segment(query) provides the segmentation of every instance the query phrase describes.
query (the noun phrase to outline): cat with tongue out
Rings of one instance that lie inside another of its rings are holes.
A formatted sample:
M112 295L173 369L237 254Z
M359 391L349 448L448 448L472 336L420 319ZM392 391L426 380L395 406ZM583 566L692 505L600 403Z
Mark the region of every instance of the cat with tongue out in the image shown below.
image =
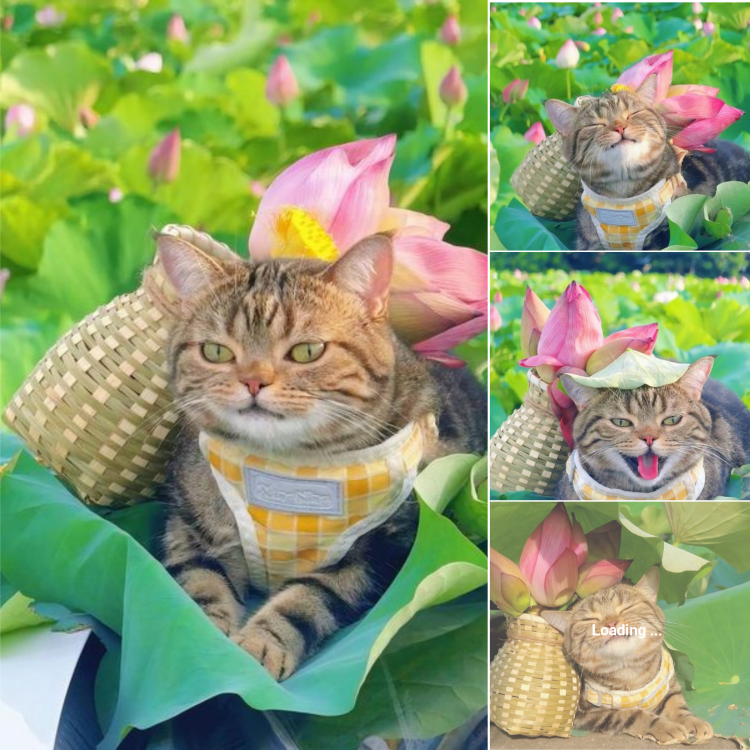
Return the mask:
M574 450L566 472L557 487L556 500L608 500L633 497L668 500L708 500L725 494L732 469L750 463L750 412L733 392L709 377L714 357L704 357L689 366L675 382L657 387L646 385L629 389L590 387L583 384L584 378L561 375L562 385L579 409L573 425Z

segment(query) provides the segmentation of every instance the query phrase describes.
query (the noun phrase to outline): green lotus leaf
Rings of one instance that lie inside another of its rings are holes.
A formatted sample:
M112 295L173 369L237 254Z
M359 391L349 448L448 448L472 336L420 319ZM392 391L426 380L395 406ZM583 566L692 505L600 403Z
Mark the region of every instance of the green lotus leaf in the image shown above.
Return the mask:
M581 385L592 388L612 388L628 390L644 386L658 387L673 383L680 379L688 369L688 365L669 361L628 349L613 362L605 368L594 375L589 377L573 374L568 375L574 380Z

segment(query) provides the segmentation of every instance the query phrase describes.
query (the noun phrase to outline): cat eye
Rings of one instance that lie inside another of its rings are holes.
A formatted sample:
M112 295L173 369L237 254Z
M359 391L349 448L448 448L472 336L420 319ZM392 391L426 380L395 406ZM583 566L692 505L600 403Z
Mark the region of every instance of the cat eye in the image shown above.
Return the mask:
M682 416L676 416L670 416L664 419L662 423L664 425L676 425L682 420Z
M633 425L632 421L622 418L612 418L610 421L615 425L619 427L628 427Z
M231 349L215 342L207 342L201 345L201 352L204 358L209 362L216 364L222 364L234 361L235 357Z
M318 342L308 342L295 345L290 351L288 356L294 361L298 363L309 363L319 359L325 349L325 344Z

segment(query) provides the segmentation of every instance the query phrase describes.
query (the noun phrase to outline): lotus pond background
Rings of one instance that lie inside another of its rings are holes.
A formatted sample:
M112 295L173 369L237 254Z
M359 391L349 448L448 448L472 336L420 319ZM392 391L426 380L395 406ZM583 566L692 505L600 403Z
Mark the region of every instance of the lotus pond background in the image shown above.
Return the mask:
M693 11L693 3L612 3L595 6L591 3L492 4L490 20L490 116L495 185L490 219L495 231L491 233L491 249L563 250L575 247L574 222L555 222L533 217L519 199L510 184L510 176L533 146L523 135L534 123L541 122L547 136L554 132L542 103L550 97L572 102L579 94L597 95L611 86L623 71L648 55L674 50L673 84L699 84L719 87L719 97L732 106L750 113L750 3L703 3L700 13ZM668 214L672 224L671 249L747 249L750 241L750 186L733 182L723 189L723 198L712 203L690 196L675 201ZM571 70L559 69L554 60L560 48L570 38L579 45L580 62ZM750 149L750 125L747 113L720 135ZM529 91L520 101L506 105L502 100L502 90L514 79L529 80ZM732 221L721 229L703 222L714 220L722 205L731 205ZM538 28L529 27L528 18L538 18Z
M665 639L675 660L677 675L690 708L698 716L710 722L717 735L750 739L750 687L742 676L750 672L750 632L746 626L750 608L750 551L746 542L750 527L750 504L742 502L702 503L630 503L564 503L570 517L573 513L586 533L615 519L622 526L619 558L634 560L625 575L635 583L652 564L660 567L659 603L666 615ZM554 503L493 503L490 513L492 548L518 563L523 546L533 530L553 509Z
M0 115L19 103L34 108L35 121L26 133L10 122L1 135L3 268L10 271L1 302L0 403L4 404L45 352L70 326L118 294L133 290L155 251L150 231L171 222L189 224L211 234L244 255L252 218L267 185L287 166L312 151L361 138L397 133L397 155L391 174L392 205L429 213L451 224L446 241L485 250L487 218L487 7L479 2L338 1L172 0L57 0L53 2L6 2L0 25ZM3 534L32 528L60 550L65 562L50 570L47 555L24 545L3 545L2 603L26 591L34 600L66 606L34 605L62 627L92 623L108 649L97 680L97 711L110 748L130 725L157 728L129 735L134 747L182 747L191 742L168 719L210 696L234 691L255 707L282 709L287 731L302 748L352 748L366 736L426 738L450 731L479 711L486 702L486 564L480 548L486 529L486 463L465 455L446 458L419 477L425 517L421 546L380 610L332 643L295 685L274 686L245 659L243 675L229 679L242 654L216 632L151 556L160 510L150 506L99 516L83 506L48 472L24 453L3 473ZM180 168L174 180L155 183L148 174L149 154L175 128L182 137ZM281 53L289 58L301 95L282 109L267 100L265 92L270 66ZM171 603L189 642L182 651L164 630L154 629L148 598ZM450 67L457 66L468 89L468 100L448 113L438 90ZM463 345L459 353L480 376L486 376L486 338ZM240 737L266 720L237 700L231 710ZM196 680L196 638L225 666ZM200 722L225 734L214 742L240 741L211 711ZM457 15L462 39L448 43L440 34L448 16ZM21 446L5 433L2 458L9 459ZM142 701L146 669L154 700ZM169 32L176 14L187 34ZM427 604L439 605L420 613L393 639L409 618ZM156 651L162 660L156 672L150 659ZM113 586L100 589L106 574Z
M490 298L500 317L500 323L492 333L489 375L491 432L495 431L511 412L519 406L527 389L526 369L520 366L520 320L526 286L531 287L550 309L569 283L574 279L588 290L599 312L605 336L627 327L658 322L659 331L654 352L657 356L683 362L692 362L708 354L718 355L711 374L740 396L750 408L750 260L745 253L684 254L559 253L491 253ZM742 497L743 483L739 476L731 485L730 497Z

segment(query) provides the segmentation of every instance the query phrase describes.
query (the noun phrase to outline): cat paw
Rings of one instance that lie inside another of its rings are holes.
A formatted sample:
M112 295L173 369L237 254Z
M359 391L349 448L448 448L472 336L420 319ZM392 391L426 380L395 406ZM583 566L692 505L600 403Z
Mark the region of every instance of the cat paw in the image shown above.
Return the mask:
M290 677L296 670L299 665L299 659L281 638L262 624L251 621L238 633L232 637L233 641L254 658L268 671L275 680L280 681Z
M691 737L695 737L696 742L706 741L712 738L714 733L712 726L707 722L692 715L688 715L679 719L679 723L685 727Z
M675 722L660 719L660 720L647 730L645 734L645 738L654 740L658 745L666 745L688 743L689 735L688 729L684 726Z

